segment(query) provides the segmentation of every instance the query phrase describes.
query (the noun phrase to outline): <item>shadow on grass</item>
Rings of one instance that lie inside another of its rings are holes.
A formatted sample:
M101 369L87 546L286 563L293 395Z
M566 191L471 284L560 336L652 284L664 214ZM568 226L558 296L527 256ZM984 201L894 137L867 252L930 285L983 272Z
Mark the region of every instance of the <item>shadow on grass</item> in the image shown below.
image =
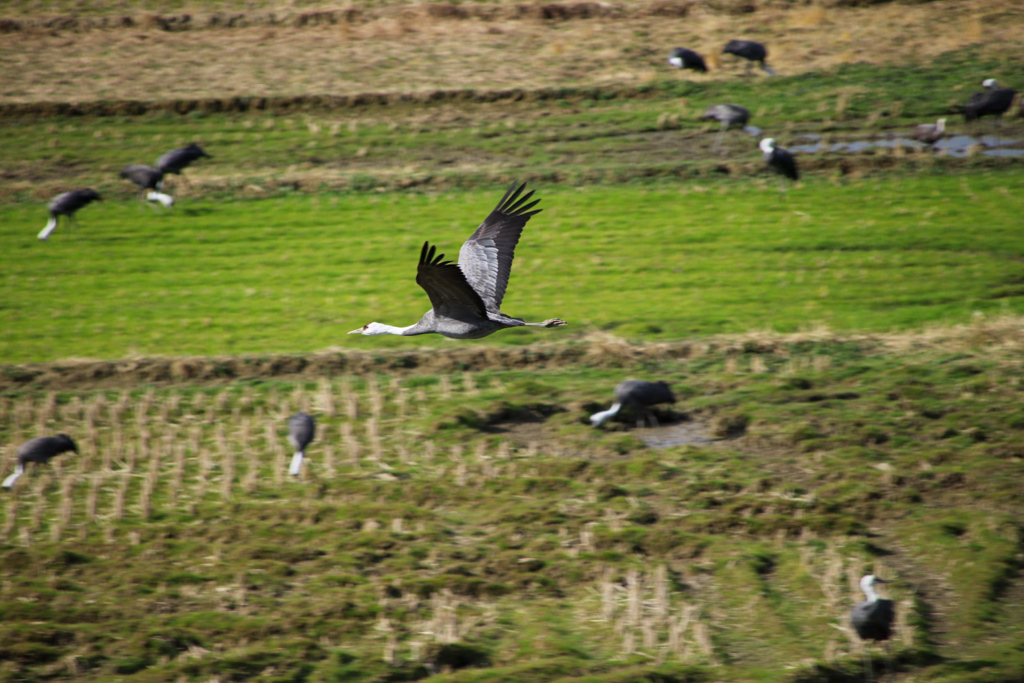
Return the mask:
M864 673L860 660L851 660L831 666L817 664L791 678L792 683L863 683ZM880 655L872 656L872 667L876 673L876 678L884 674L900 673L912 668L916 669L938 665L946 662L945 658L929 651L909 650L895 655L891 660ZM967 663L957 663L962 666ZM986 663L981 668L990 664Z

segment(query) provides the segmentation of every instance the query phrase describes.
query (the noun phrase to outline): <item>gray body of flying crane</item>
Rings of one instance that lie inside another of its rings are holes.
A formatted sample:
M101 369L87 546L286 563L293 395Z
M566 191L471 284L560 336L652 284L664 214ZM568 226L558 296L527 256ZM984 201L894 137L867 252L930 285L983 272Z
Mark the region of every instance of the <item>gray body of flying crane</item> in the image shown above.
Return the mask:
M913 135L914 139L927 144L933 144L945 135L945 128L946 118L939 118L935 124L918 124L915 129Z
M700 72L707 72L707 67L703 58L700 54L687 48L677 47L672 50L668 59L668 63L680 69L689 69Z
M1017 91L1011 88L999 88L996 80L991 78L985 80L982 84L987 90L974 93L962 108L965 120L969 122L980 119L985 116L1001 117L1011 107Z
M750 112L745 108L738 105L726 103L727 104L718 104L709 106L705 111L702 117L703 120L714 120L721 123L720 130L716 137L715 148L719 147L726 131L733 126L740 126L745 128L750 118Z
M864 601L857 604L851 610L850 621L855 631L863 641L886 642L891 637L896 615L894 601L880 598L873 587L877 584L888 582L873 575L865 575L860 582L860 586L866 597ZM865 676L870 682L871 676L871 668L870 659L865 648L864 655Z
M78 452L77 445L68 435L62 433L55 436L40 437L27 441L18 448L15 472L6 478L0 485L4 488L11 488L19 477L23 474L28 463L47 463L54 457L68 451Z
M182 172L187 166L201 158L212 158L212 155L207 154L197 143L193 142L185 147L175 149L168 152L159 157L156 163L156 168L164 174L165 176L175 174L185 177Z
M92 202L102 200L101 196L94 190L90 188L85 188L63 193L54 198L48 205L49 221L37 236L41 240L46 240L58 225L59 216L66 216L69 224L73 223L77 224L74 214L80 209Z
M502 329L523 326L551 328L567 325L562 319L554 318L538 323L529 323L502 313L500 307L509 278L516 245L527 221L540 210L530 211L540 200L530 201L533 191L521 196L525 183L516 188L513 182L497 206L461 247L458 264L444 260L444 254L436 254L436 249L427 242L422 246L416 281L427 293L433 307L416 323L406 327L396 327L373 321L348 334L409 336L433 333L456 339L480 339Z
M315 419L305 412L300 412L290 418L288 422L288 441L295 451L289 469L289 474L297 476L300 472L305 450L315 437Z
M777 147L773 138L766 138L761 141L759 146L764 155L764 159L770 168L781 176L796 181L800 176L795 159L789 151L784 148Z
M625 380L615 387L615 402L609 409L591 415L590 420L593 426L599 426L612 417L616 415L624 408L629 408L646 417L651 406L667 403L675 403L676 399L668 384L663 381L654 382L639 380Z
M770 75L775 75L775 71L766 64L767 53L767 49L763 44L749 40L734 40L729 41L723 49L723 54L732 54L747 60L746 74L749 76L753 62L759 63L761 69Z
M140 198L150 201L158 202L164 206L169 208L173 206L174 201L173 197L160 191L163 186L164 174L157 169L144 165L127 165L120 173L120 177L128 180L137 186L142 194Z

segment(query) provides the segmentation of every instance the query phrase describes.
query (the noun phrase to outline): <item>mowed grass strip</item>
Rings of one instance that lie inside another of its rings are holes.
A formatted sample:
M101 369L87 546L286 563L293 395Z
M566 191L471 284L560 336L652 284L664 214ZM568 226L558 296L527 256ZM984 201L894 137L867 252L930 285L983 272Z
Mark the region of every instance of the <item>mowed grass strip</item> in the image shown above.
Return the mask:
M534 183L544 211L527 224L502 309L533 321L559 315L571 324L563 330L507 330L479 343L515 344L570 339L598 330L649 340L759 329L791 331L824 324L838 330L881 331L968 320L975 313L1019 313L1024 309L1019 222L1024 200L1013 190L1024 174L1013 170L972 175L925 175L848 181L812 179L781 196L773 179L628 186L594 186L578 189ZM404 348L453 343L437 337L365 339L344 334L372 320L408 326L430 306L414 279L420 246L427 239L454 260L463 241L501 197L504 186L483 191L289 196L254 201L180 201L174 212L156 212L135 202L104 202L82 209L76 233L62 227L44 244L34 237L46 219L42 206L0 208L4 294L0 356L7 362L42 361L71 357L117 358L134 355L304 352L329 348Z

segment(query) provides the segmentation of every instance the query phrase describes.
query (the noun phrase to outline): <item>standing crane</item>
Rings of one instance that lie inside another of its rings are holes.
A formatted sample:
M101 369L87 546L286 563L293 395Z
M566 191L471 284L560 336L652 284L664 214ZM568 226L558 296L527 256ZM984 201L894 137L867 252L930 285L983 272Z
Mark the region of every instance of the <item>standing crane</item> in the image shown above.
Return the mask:
M741 106L733 104L718 104L707 107L701 119L718 121L722 124L720 130L716 137L714 147L718 148L720 145L726 130L735 125L746 126L750 118L750 111Z
M615 387L615 403L607 410L595 413L590 418L591 424L596 427L602 425L605 421L619 413L622 408L629 408L646 417L651 406L666 403L675 403L676 399L668 384L663 381L654 382L639 380L625 380Z
M915 129L912 136L916 140L930 145L935 143L945 135L945 128L946 118L939 118L935 124L918 124Z
M86 206L93 201L98 201L102 199L96 191L90 188L67 191L53 198L48 206L49 220L45 226L38 234L38 239L46 240L53 231L58 227L58 216L66 216L69 229L71 224L77 224L74 214L80 209Z
M766 138L761 140L759 146L764 155L764 159L772 170L780 175L780 193L785 192L785 182L784 177L795 181L799 180L800 174L794 157L787 149L776 146L774 138Z
M5 478L0 486L10 489L16 481L25 471L25 466L29 463L48 463L54 457L68 451L78 452L77 445L68 435L61 433L55 436L38 437L22 444L17 451L17 460L14 473Z
M732 54L744 59L748 60L745 75L750 75L753 62L759 63L761 69L770 75L774 76L777 72L766 64L767 53L767 49L763 44L749 40L735 40L729 40L723 49L723 54Z
M460 249L458 264L444 260L444 254L436 254L436 248L425 241L422 247L415 281L426 291L433 307L416 323L406 327L397 327L373 321L348 334L410 336L433 333L456 339L478 339L503 329L524 326L549 328L564 326L566 322L556 317L537 323L529 323L501 312L500 307L509 278L516 246L526 222L541 210L531 210L540 200L529 201L534 191L521 196L525 183L517 188L513 182L498 204Z
M851 624L860 638L865 641L886 642L890 639L895 621L895 606L893 601L880 598L874 588L876 584L888 582L874 575L865 575L860 582L860 587L867 599L857 604L852 608L850 618ZM871 681L871 662L866 647L864 653L865 676L867 681Z
M315 419L305 412L300 412L290 418L288 422L288 441L295 451L289 469L289 475L297 476L300 472L305 450L315 437Z
M688 48L677 47L672 50L668 59L669 64L680 69L691 69L699 72L706 73L708 69L702 56L698 53Z
M175 174L179 175L184 179L183 170L192 163L203 157L212 158L212 156L206 153L197 143L193 142L184 147L174 149L159 157L156 162L156 169L162 172L165 176Z
M974 93L963 107L962 111L967 122L978 120L985 116L1001 117L1011 107L1017 91L1011 88L1000 88L995 78L990 78L983 81L982 86L987 90Z
M144 165L128 165L120 172L120 176L130 181L138 187L141 192L140 199L158 202L168 208L173 207L174 199L169 195L159 191L163 186L164 173L157 169Z

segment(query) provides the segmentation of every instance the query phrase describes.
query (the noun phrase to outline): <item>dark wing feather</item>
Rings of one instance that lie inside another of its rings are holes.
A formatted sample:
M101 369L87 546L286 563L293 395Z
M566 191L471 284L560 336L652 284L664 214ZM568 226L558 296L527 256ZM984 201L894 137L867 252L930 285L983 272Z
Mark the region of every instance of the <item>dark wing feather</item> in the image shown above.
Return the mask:
M487 309L479 293L471 287L461 267L450 261L444 261L444 254L436 254L436 248L425 242L422 249L417 274L416 281L427 293L436 316L452 318L460 320L487 318Z
M513 182L496 207L462 246L459 257L459 266L467 281L483 300L489 310L498 311L504 296L510 274L515 248L525 225L530 218L542 210L531 210L540 200L529 201L533 195L533 190L520 197L525 187L525 182L517 188Z

